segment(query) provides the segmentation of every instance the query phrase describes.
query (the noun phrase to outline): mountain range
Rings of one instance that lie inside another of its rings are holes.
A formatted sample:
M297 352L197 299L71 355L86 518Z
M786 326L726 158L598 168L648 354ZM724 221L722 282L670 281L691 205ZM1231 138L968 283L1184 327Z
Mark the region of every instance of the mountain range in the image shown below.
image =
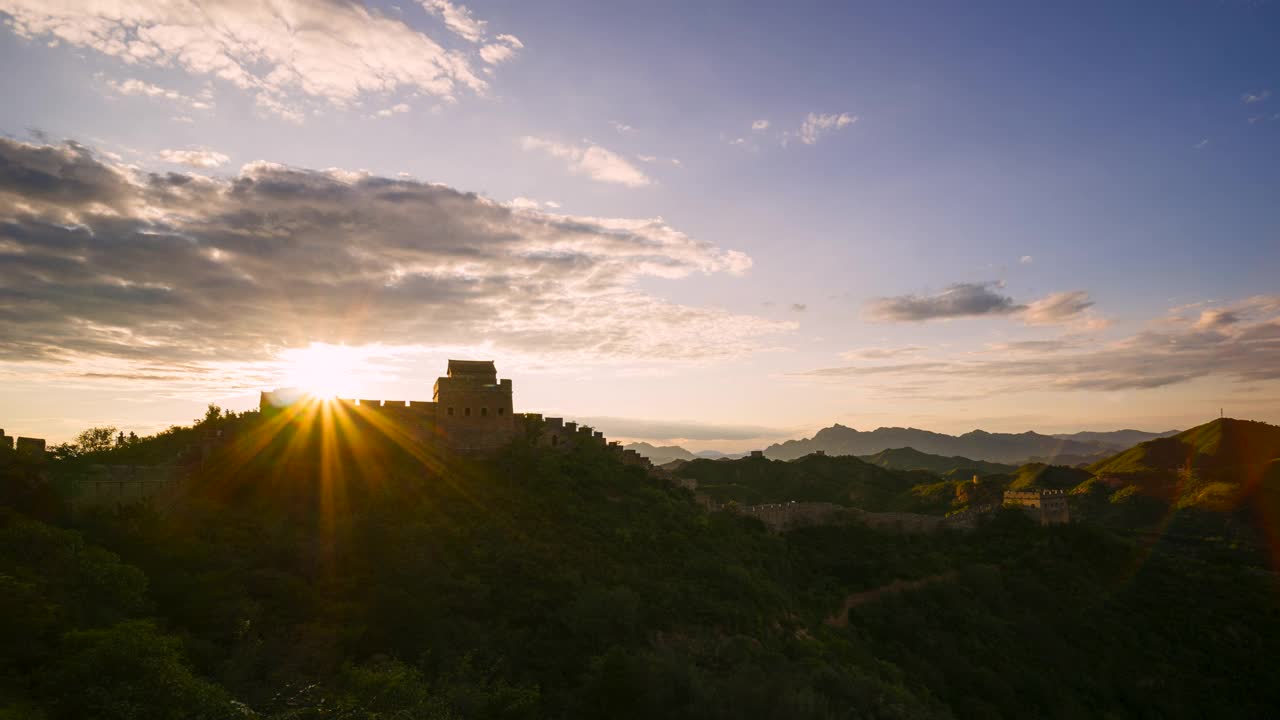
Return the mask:
M1015 465L1039 461L1063 465L1081 465L1099 461L1142 442L1176 435L1180 431L1150 432L1131 429L1047 435L1029 431L1021 434L994 433L978 430L956 436L913 428L883 427L870 431L858 431L838 423L819 431L812 437L770 445L764 452L767 457L785 460L793 459L819 451L832 455L868 456L894 449L913 449L923 454ZM680 446L655 446L643 441L625 445L660 465L676 460L739 458L748 453L692 452ZM942 472L934 467L920 467L937 472Z
M910 448L933 455L954 456L999 463L1020 464L1031 461L1042 461L1066 464L1100 460L1137 442L1169 436L1178 431L1151 433L1135 430L1080 433L1062 436L1046 435L1030 431L1018 434L989 432L977 430L956 436L913 428L883 427L870 431L861 431L838 424L818 431L812 438L792 440L770 446L764 450L766 457L785 460L797 458L820 450L830 455L871 455L890 448Z
M733 459L743 457L747 453L727 453L711 450L706 450L695 453L679 446L656 446L646 442L637 442L624 445L626 449L634 450L651 461L656 465L662 465L675 460L712 459L712 460L726 458Z

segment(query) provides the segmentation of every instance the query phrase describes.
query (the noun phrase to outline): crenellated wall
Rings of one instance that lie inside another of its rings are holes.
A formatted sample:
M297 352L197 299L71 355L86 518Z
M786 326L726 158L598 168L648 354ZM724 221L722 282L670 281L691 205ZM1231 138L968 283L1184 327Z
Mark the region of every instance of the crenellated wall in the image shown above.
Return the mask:
M649 460L632 451L625 451L616 443L610 443L601 431L556 417L544 417L537 413L514 413L512 380L498 379L493 361L468 361L450 360L446 375L437 379L433 385L433 401L414 401L367 399L340 399L336 401L338 409L355 417L386 418L407 424L424 441L443 442L453 449L463 451L485 451L503 447L519 436L527 437L535 446L565 448L592 445L608 449L625 463L650 468ZM294 403L307 399L305 394L289 390L274 390L261 393L260 408L264 414L277 413Z
M180 486L181 469L173 466L118 466L92 465L85 469L84 474L73 480L70 500L72 507L77 510L92 507L117 507L140 503L162 502L174 496Z
M16 439L15 452L19 454L34 458L43 458L46 451L46 440L41 438L19 437Z
M1039 489L1041 490L1004 491L1003 502L1006 507L1016 507L1021 508L1042 525L1060 524L1070 522L1070 513L1067 493L1062 490Z

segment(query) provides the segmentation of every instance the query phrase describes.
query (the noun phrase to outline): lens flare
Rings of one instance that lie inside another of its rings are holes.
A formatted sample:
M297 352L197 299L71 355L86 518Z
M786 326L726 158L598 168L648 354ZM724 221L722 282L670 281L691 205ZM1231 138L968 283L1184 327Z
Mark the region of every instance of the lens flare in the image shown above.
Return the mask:
M331 400L341 395L354 395L353 378L359 377L367 364L367 358L361 349L321 343L311 343L308 347L285 350L279 355L282 366L282 380L284 385L300 390L321 400Z

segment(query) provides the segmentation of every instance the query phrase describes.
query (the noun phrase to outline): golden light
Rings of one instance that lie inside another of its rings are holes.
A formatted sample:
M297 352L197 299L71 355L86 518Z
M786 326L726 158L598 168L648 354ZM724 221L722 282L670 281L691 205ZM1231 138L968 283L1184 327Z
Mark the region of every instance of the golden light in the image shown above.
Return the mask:
M308 347L286 350L279 355L282 366L282 382L284 386L296 388L320 399L329 400L341 395L355 395L357 380L368 361L361 350L345 346L320 343L311 343Z

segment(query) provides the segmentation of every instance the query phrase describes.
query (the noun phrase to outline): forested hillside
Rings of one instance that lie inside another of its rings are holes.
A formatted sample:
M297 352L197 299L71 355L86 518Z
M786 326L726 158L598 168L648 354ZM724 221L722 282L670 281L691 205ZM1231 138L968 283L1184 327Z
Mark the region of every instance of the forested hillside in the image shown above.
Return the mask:
M258 436L248 416L237 439L197 469L180 501L162 513L146 507L69 515L55 504L12 505L0 514L0 717L67 718L677 718L1233 717L1261 717L1280 703L1280 677L1266 658L1280 652L1276 578L1261 567L1197 560L1158 543L1139 545L1084 524L1040 529L1016 512L995 514L974 532L903 536L848 524L773 535L754 519L703 511L687 491L590 446L566 452L517 445L491 458L459 458L368 435L324 438L323 431ZM813 458L832 480L856 466L873 490L896 491L903 477L852 458ZM847 486L817 484L813 492L843 492ZM8 466L5 482L30 470Z

